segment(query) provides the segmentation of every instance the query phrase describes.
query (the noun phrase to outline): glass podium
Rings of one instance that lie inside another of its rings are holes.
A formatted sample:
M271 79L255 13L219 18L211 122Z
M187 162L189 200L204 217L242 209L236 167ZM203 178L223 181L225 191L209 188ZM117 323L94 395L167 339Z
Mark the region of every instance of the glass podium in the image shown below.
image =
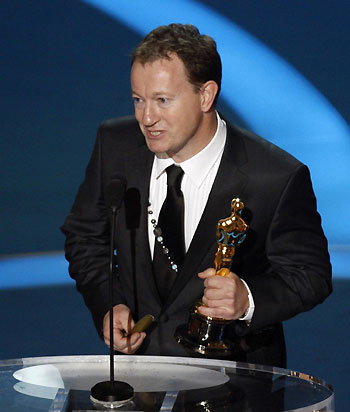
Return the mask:
M211 359L149 356L115 356L115 379L129 383L134 389L134 396L131 401L118 408L105 409L90 400L90 389L98 382L109 380L109 356L75 356L28 358L0 361L0 400L1 410L8 412L83 412L101 410L144 412L172 411L207 412L221 411L264 412L296 411L300 412L317 411L323 412L334 411L334 393L332 387L324 381L306 374L283 369L229 361Z

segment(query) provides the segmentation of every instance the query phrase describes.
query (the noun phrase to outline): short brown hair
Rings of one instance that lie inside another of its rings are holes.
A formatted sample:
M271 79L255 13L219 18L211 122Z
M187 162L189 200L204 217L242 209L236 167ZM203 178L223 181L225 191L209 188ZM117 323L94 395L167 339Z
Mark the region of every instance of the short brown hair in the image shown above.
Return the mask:
M216 42L209 35L201 35L199 31L195 26L188 24L169 24L169 25L160 26L149 33L140 44L136 47L131 56L132 64L136 61L144 64L152 62L159 59L171 59L171 54L175 53L183 62L188 76L189 82L197 88L201 87L207 81L212 80L216 82L218 86L218 92L215 99L215 104L221 89L222 68L221 59L216 47Z

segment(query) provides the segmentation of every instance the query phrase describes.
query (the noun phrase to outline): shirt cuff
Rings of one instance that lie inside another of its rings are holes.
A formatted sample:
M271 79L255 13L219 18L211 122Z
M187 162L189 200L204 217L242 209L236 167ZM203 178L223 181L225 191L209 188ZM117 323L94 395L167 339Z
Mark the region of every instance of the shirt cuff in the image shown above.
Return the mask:
M247 321L245 322L249 325L252 319L254 313L255 307L255 305L254 300L248 285L247 284L244 280L240 278L240 279L244 284L248 292L249 306L247 310L242 317L241 317L237 320Z

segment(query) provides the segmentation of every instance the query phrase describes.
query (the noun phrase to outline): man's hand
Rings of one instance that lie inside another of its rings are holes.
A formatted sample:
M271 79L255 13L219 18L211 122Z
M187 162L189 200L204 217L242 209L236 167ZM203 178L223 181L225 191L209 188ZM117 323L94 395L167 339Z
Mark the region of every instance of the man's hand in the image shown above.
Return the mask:
M198 274L199 278L204 279L204 284L205 288L202 300L205 306L200 306L198 310L202 315L229 320L236 320L243 316L249 307L248 291L244 284L238 276L231 271L227 276L215 276L215 269L208 269Z
M146 336L146 332L135 332L129 336L130 333L135 323L132 317L130 309L121 303L113 308L114 337L114 349L125 354L131 354L135 353L142 343ZM104 318L103 325L103 330L104 340L108 347L110 344L110 317L108 311Z

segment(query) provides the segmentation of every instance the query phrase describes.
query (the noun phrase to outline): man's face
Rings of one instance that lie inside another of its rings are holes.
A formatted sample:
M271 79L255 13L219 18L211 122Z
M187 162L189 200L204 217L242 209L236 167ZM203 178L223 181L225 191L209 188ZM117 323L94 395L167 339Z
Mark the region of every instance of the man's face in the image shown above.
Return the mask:
M179 163L193 156L205 147L212 136L209 136L203 121L202 98L202 92L194 89L194 87L188 80L183 62L174 54L171 59L162 59L143 65L136 61L133 65L131 72L131 83L135 109L135 116L145 137L148 148L159 155L166 154Z

